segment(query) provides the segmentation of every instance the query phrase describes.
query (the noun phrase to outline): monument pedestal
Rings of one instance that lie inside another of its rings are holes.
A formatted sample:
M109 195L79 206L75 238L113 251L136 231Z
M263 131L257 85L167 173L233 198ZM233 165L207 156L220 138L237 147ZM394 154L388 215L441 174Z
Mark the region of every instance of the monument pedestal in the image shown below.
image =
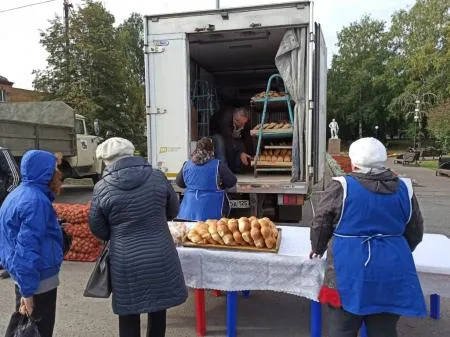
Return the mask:
M328 142L328 153L331 155L339 155L341 151L341 140L338 138L330 138Z

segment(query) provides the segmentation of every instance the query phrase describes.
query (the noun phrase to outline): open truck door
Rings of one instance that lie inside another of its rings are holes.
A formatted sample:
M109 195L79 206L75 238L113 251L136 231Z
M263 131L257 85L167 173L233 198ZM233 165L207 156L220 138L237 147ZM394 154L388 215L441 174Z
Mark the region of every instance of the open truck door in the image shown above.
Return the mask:
M327 51L324 38L320 24L315 23L315 44L314 65L313 98L314 102L312 134L312 156L314 179L313 183L315 184L323 182L325 173L326 151L326 134L327 130L326 126L327 106Z
M147 35L149 30L145 28L145 63L147 84L146 91L147 133L148 158L153 167L160 169L169 177L174 177L181 168L185 160L189 157L190 149L190 121L189 114L190 110L189 97L190 86L188 77L189 65L189 54L187 46L187 37L185 33L158 35Z

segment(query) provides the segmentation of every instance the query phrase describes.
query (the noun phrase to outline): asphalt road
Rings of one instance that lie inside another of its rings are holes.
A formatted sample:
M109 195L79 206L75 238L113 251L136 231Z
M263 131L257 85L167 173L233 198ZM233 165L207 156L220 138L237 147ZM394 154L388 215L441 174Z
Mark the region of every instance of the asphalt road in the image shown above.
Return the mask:
M79 263L64 263L59 291L58 310L55 337L84 337L117 336L118 324L116 316L112 314L109 300L96 300L82 298L82 291L93 264ZM257 336L262 337L309 337L309 304L307 300L293 296L270 292L253 292L251 298L239 300L238 336L243 337ZM411 176L415 181L416 186L415 190L425 218L426 231L450 235L448 216L450 207L450 179L434 177L434 173L425 169L395 167L399 173ZM402 318L399 324L399 337L450 336L450 299L441 299L442 318L438 322L428 318L418 319ZM186 304L169 311L167 326L167 336L179 337L195 336L195 313L192 293ZM207 316L208 336L226 336L226 299L207 296ZM13 287L11 281L0 281L0 335L4 334L7 322L14 308ZM92 188L88 186L67 187L62 195L57 202L85 203L90 200ZM311 217L310 210L306 209L304 225ZM323 330L326 337L326 309Z

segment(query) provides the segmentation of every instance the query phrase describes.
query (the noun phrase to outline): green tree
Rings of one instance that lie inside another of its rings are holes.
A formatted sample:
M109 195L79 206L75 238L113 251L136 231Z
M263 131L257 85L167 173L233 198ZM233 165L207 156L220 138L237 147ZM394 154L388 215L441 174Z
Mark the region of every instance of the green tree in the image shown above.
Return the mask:
M133 140L137 148L142 152L146 151L146 146L144 134L145 130L145 94L144 77L145 71L144 67L143 40L143 19L141 15L134 13L117 28L117 36L123 61L124 81L123 89L126 95L126 99L123 108L126 112L127 123L130 127L128 137Z
M387 35L385 31L385 22L373 19L365 15L362 19L343 28L338 34L338 54L333 56L332 65L328 79L328 104L331 117L341 121L343 125L342 131L344 139L355 139L364 135L371 136L375 134L375 124L380 127L380 135L382 135L387 127L387 107L390 102L391 96L383 77L385 67L389 54L387 47Z
M440 143L443 149L450 152L450 98L444 102L430 110L428 116L428 128L433 135Z
M50 23L50 27L45 31L41 33L41 43L49 54L46 69L35 71L35 78L34 85L37 90L47 93L47 99L64 100L92 122L97 117L101 122L103 134L109 129L116 135L128 138L133 141L142 142L143 130L145 123L145 110L143 82L144 68L142 46L142 33L143 27L142 18L135 14L117 28L114 27L114 18L103 6L100 2L86 0L83 5L74 10L70 18L69 43L69 54L65 44L64 26L60 17L55 17Z
M391 28L389 34L389 47L392 54L387 67L388 71L387 78L390 82L391 88L395 90L396 96L391 103L390 108L393 113L403 113L400 107L406 98L411 95L422 95L426 93L432 93L443 99L450 96L450 52L449 48L450 30L450 0L417 0L415 4L409 11L401 10L393 15Z

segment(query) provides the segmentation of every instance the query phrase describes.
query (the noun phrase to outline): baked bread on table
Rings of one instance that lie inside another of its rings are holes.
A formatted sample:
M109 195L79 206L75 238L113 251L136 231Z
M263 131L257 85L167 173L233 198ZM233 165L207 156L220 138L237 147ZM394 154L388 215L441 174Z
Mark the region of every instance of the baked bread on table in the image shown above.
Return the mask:
M186 239L195 244L204 245L210 244L228 246L243 246L272 249L276 247L278 234L278 230L273 222L267 218L258 219L255 217L242 217L239 219L231 219L223 218L219 220L208 220L205 222L199 222L187 233Z

